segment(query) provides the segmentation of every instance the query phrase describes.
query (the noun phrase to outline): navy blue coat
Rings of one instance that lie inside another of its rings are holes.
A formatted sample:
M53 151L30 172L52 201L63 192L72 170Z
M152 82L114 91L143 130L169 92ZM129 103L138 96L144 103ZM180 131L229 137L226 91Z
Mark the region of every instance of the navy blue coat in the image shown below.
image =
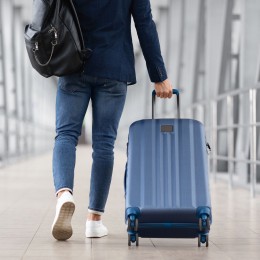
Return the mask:
M78 14L83 33L85 43L86 47L90 48L94 51L86 64L85 71L87 75L126 82L129 84L135 84L136 80L134 55L131 32L131 16L133 16L140 43L146 62L149 75L152 82L161 82L167 79L167 74L161 53L157 30L152 17L150 0L74 0L76 10Z

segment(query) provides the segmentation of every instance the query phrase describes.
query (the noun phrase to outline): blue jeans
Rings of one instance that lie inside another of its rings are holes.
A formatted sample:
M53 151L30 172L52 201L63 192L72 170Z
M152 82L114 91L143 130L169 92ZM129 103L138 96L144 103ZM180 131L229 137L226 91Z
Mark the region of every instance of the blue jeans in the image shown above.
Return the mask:
M127 83L106 79L91 77L81 73L63 77L59 79L56 101L56 132L55 143L53 151L53 175L56 194L61 190L66 189L73 192L74 174L76 151L76 147L78 143L78 138L81 134L83 121L90 99L92 100L93 119L92 130L92 147L93 151L92 156L93 161L92 164L89 200L89 209L100 212L104 212L104 210L108 195L111 181L114 161L114 144L117 134L118 125L120 120L125 102L127 87Z

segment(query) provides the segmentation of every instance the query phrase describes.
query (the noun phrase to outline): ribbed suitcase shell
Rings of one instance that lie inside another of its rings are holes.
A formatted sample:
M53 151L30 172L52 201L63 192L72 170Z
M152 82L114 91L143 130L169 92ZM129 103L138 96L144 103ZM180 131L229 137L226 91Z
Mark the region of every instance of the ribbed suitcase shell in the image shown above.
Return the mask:
M131 212L138 210L139 227L138 234L142 237L198 237L198 222L200 211L209 210L211 220L211 207L208 177L208 163L207 146L204 129L203 125L198 121L189 119L151 119L138 121L132 124L129 131L128 156L125 177L126 219ZM151 223L151 227L147 226L142 228L142 223ZM156 227L156 223L164 223L165 227L161 226ZM170 223L176 223L171 227Z

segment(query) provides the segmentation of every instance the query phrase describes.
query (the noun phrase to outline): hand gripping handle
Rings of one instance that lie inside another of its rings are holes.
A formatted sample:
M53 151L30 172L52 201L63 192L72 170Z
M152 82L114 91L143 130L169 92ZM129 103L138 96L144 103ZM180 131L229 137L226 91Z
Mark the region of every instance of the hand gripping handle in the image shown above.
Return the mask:
M176 94L177 100L177 107L178 119L180 119L180 100L179 96L180 96L179 90L175 89L172 90L172 91L175 96ZM152 119L154 119L155 106L156 92L157 91L153 90L152 95Z

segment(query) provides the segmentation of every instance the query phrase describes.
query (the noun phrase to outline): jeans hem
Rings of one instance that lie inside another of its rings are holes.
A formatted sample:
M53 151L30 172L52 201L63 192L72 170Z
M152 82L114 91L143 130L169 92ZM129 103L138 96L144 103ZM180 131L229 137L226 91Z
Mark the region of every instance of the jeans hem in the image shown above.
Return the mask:
M105 212L104 211L95 209L92 209L88 208L88 212L94 214L101 215Z
M72 189L66 187L62 187L64 188L60 188L58 191L57 190L55 194L57 198L59 192L67 190L68 191L73 195L73 193Z

